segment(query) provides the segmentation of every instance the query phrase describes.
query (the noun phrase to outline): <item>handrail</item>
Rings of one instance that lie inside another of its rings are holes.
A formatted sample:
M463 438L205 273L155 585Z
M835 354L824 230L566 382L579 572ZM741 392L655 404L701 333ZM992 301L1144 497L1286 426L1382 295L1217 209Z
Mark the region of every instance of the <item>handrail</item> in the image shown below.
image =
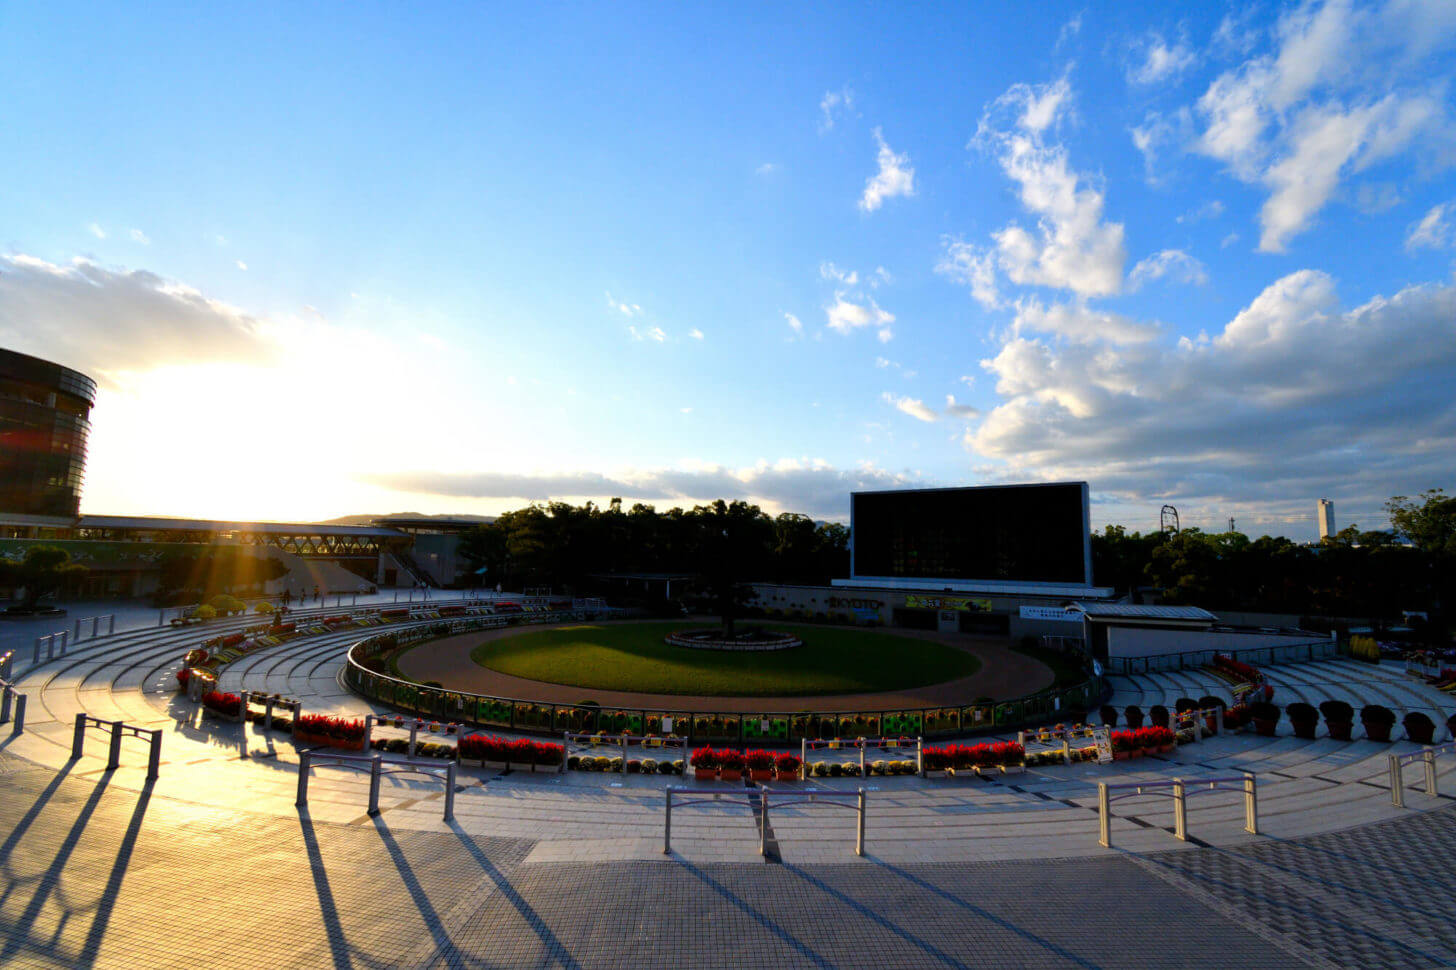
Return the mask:
M702 804L715 803L745 804L752 809L756 801L759 809L760 856L767 855L770 799L781 798L780 804L818 803L825 798L827 806L850 808L857 813L856 855L864 856L866 805L866 790L862 787L854 791L778 791L762 787L755 792L738 796L716 790L669 786L665 790L664 843L663 854L671 854L671 821L674 795L682 796L703 795L709 797L680 800L679 808ZM833 803L834 798L855 798L855 806L838 806Z
M1425 788L1428 795L1434 797L1439 795L1435 761L1435 755L1444 752L1456 753L1456 740L1439 745L1425 747L1420 751L1404 755L1388 754L1388 763L1392 803L1396 807L1404 807L1404 794L1403 771L1404 766L1419 761L1423 763Z
M1098 782L1099 844L1111 849L1111 802L1125 798L1152 795L1170 795L1174 802L1175 837L1183 841L1188 841L1187 810L1188 786L1194 786L1192 795L1209 793L1215 791L1241 791L1245 797L1245 831L1258 835L1255 774L1246 772L1240 775L1205 777L1187 780L1176 777L1170 780L1120 783ZM1109 792L1127 789L1127 794L1111 797ZM1239 788L1227 787L1235 783L1241 784Z
M158 777L162 730L158 729L145 729L119 721L109 721L91 716L79 711L75 716L71 760L79 760L83 754L86 728L110 728L111 733L106 770L115 770L119 765L121 740L124 735L140 739L145 736L150 741L147 780L154 780Z
M808 751L823 747L835 751L842 746L858 749L860 777L867 777L866 750L872 746L880 750L887 750L898 747L910 747L911 739L899 737L890 738L886 737L872 738L859 738L846 740L801 738L800 770L800 780L807 779L809 770ZM924 749L923 738L918 736L913 739L915 754L916 776L925 777L923 753Z
M555 734L569 728L558 719L566 709L584 718L612 712L645 724L652 718L669 717L686 720L689 740L728 740L742 743L757 739L760 728L751 733L746 726L754 721L781 722L783 734L774 734L775 741L820 734L825 721L854 720L861 734L870 718L879 723L893 717L897 723L906 720L916 735L931 731L950 738L986 729L1003 729L1043 718L1052 711L1072 705L1090 706L1098 689L1096 677L1068 689L1049 688L1019 697L986 704L947 704L914 708L895 708L868 710L749 712L687 712L664 708L606 709L432 687L368 669L361 662L364 650L391 636L398 645L474 630L571 618L581 611L559 611L443 619L434 622L448 624L448 632L436 634L425 624L416 624L395 632L378 632L353 643L347 651L343 679L346 686L369 699L431 716L443 716L477 725ZM468 705L476 712L483 706L497 705L510 708L503 717L486 719L461 713ZM716 718L722 723L735 722L733 730L720 733L697 731L698 720ZM524 706L533 717L537 711L548 716L539 724L517 724L517 708ZM945 717L950 722L947 727L924 727L934 717ZM443 710L448 701L456 705L453 712ZM804 720L804 731L796 729L797 720Z
M28 695L18 692L11 681L13 658L13 650L0 655L0 724L11 722L12 712L12 700L14 718L11 736L22 734L24 730L25 717Z
M299 772L295 805L301 808L307 806L310 769L316 767L337 767L353 770L368 771L370 775L370 788L367 815L374 817L382 813L378 806L382 774L417 774L440 778L445 784L443 821L452 821L456 783L456 766L454 762L432 765L411 760L401 761L388 760L377 754L367 757L356 757L334 754L321 755L306 749L300 751Z

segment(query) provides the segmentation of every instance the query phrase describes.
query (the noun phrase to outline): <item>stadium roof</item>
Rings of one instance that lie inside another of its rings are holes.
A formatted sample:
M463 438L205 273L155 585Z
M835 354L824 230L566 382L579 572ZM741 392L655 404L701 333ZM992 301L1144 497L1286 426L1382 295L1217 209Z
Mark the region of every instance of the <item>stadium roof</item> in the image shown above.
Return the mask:
M1150 621L1214 622L1218 617L1214 614L1196 606L1149 605L1122 603L1092 603L1076 602L1073 607L1093 619L1128 619Z
M403 533L395 529L372 526L351 526L311 523L241 522L134 516L116 516L82 515L76 523L78 529L149 530L175 532L242 533L273 535L316 535L390 537L403 537Z

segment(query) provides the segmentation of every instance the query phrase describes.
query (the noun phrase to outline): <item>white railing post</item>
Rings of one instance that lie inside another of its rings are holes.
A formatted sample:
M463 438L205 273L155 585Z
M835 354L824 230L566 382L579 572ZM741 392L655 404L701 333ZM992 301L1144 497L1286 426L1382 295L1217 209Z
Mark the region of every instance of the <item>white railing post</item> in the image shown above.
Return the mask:
M766 856L767 833L769 825L769 808L768 793L766 789L761 789L759 794L761 814L760 821L760 843L759 852L760 856Z
M801 752L799 776L801 781L807 779L808 775L807 752L808 754L808 742L806 737L801 737Z
M115 615L113 614L108 615L108 626L107 635L108 637L114 635L115 629Z
M299 752L300 759L299 764L299 774L297 786L296 807L306 807L307 799L311 754L307 748Z
M74 622L74 639L78 641L80 640L82 618L77 618Z
M665 789L665 811L664 834L664 843L663 854L670 854L671 823L672 805L673 786L669 785Z
M67 651L69 636L69 631L63 630L59 632L60 640L60 656L64 657Z
M1435 759L1436 754L1434 749L1426 747L1421 755L1424 763L1426 792L1434 798L1438 795Z
M14 718L12 730L12 735L17 735L23 733L27 700L27 695L23 694L18 694L15 701Z
M411 720L410 732L410 736L408 748L408 757L413 760L416 755L416 748L419 723L419 719L415 718Z
M865 778L867 769L866 760L866 752L867 740L861 737L858 742L859 748L860 776Z
M863 857L864 853L866 821L866 791L863 786L857 789L857 824L856 855Z
M12 690L7 683L3 688L0 688L0 724L8 722L11 716L12 698Z
M161 739L162 732L158 729L150 732L150 739L147 780L155 780L159 774Z
M1403 792L1402 766L1398 755L1390 754L1388 758L1388 768L1392 802L1395 807L1404 807Z
M456 783L456 764L447 762L446 769L446 786L444 816L443 820L448 823L454 819L454 802Z
M1107 782L1098 782L1099 841L1102 846L1111 848L1110 802Z
M923 736L917 736L916 767L916 772L919 777L925 777L925 772L923 760Z
M377 816L381 813L378 805L381 777L381 756L375 755L371 757L369 802L367 814L372 817Z
M1175 837L1183 841L1188 841L1187 822L1187 808L1185 784L1181 778L1173 778L1173 791L1175 826Z
M119 767L119 761L123 722L114 720L111 724L112 730L109 749L107 770L113 770Z
M1245 773L1244 778L1246 821L1245 831L1258 835L1257 802L1255 784L1255 776L1250 773Z

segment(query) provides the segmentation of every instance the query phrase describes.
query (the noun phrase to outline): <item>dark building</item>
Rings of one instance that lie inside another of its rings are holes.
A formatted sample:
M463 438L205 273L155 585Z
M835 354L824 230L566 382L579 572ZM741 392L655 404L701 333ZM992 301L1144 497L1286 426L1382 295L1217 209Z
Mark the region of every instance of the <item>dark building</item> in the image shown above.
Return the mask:
M35 357L0 349L0 513L55 517L75 517L79 512L89 429L89 413L95 399L96 383L84 374Z

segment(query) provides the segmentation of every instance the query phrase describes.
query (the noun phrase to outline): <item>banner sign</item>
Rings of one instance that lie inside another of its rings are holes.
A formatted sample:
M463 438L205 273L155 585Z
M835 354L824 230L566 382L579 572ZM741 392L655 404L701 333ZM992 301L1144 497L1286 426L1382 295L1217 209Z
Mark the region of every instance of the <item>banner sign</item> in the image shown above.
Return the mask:
M1114 761L1112 746L1110 738L1110 731L1104 731L1097 732L1095 743L1097 750L1097 760L1099 764L1107 764Z
M936 610L952 610L972 612L991 612L992 604L990 600L943 596L931 596L911 594L906 597L906 608L920 608Z
M1059 607L1021 606L1019 615L1021 619L1061 622L1081 623L1083 616L1080 612L1069 612Z

